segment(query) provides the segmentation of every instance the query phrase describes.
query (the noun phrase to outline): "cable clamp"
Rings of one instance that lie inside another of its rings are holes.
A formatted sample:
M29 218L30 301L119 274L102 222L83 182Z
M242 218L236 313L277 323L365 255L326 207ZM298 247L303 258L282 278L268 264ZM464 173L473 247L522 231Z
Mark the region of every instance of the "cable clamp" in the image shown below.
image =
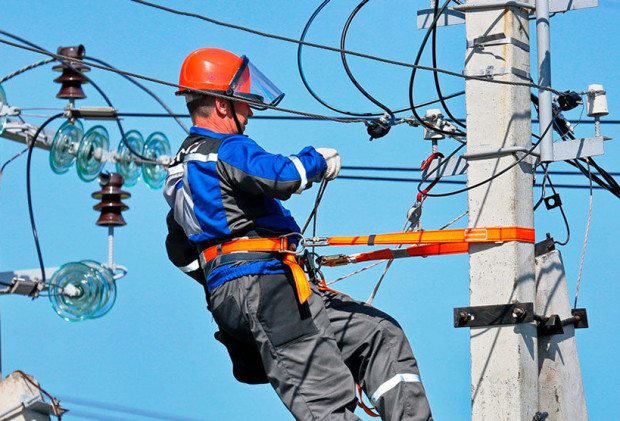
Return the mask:
M21 114L21 110L20 108L4 104L0 104L0 116L17 116Z
M64 117L72 119L82 118L86 119L101 120L118 120L117 111L119 111L112 107L92 107L94 106L85 107L73 108L70 103L64 110Z
M485 36L474 39L467 42L467 48L475 48L479 50L484 50L486 46L503 45L508 44L516 46L524 51L529 52L530 48L528 44L513 37L508 37L503 33L498 33L491 35Z
M469 2L466 4L459 5L452 7L453 10L466 12L484 9L492 9L510 7L517 7L531 10L535 10L535 4L528 1L515 1L511 0L507 1L503 1L499 1L481 2Z
M499 76L509 74L513 74L523 79L530 80L530 76L529 72L513 67L512 67L502 68L504 67L496 68L493 66L489 66L485 69L481 70L475 70L467 69L463 71L463 76L478 77L484 77L491 80L495 76Z

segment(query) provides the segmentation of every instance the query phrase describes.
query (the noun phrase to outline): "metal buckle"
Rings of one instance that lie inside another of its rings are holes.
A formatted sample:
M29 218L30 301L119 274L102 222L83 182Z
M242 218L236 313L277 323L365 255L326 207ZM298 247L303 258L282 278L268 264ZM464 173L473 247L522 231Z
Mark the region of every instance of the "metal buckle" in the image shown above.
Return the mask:
M283 253L294 254L301 254L306 250L306 246L305 239L301 233L293 232L294 233L285 234L280 236L280 248L279 252ZM288 244L288 237L293 236L299 236L299 241L297 246L294 244ZM289 249L289 247L294 247L293 249Z

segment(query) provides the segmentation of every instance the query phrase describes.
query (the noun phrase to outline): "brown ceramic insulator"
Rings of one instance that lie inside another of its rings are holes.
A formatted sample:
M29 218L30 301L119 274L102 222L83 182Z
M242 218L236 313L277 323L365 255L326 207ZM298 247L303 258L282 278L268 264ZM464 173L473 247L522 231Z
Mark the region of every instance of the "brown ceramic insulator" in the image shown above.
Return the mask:
M53 66L51 70L58 71L63 71L67 70L73 73L77 73L79 74L82 72L87 72L91 70L90 67L78 62L67 62L71 67L71 68L65 64L61 64Z
M79 83L76 87L76 85L63 84L61 88L56 97L62 99L82 99L86 98L86 96Z
M118 208L122 211L129 209L129 207L118 199L118 197L114 197L106 196L104 200L92 207L95 210L101 210L105 208Z
M85 46L81 45L75 46L58 47L57 54L72 58L83 59L85 56Z
M102 189L91 194L91 198L92 197L96 199L101 199L105 196L110 195L114 195L119 196L120 199L126 199L132 196L130 193L122 190L118 187L114 186L107 186Z
M101 226L122 226L127 224L121 214L122 211L129 209L121 200L132 196L127 192L121 189L124 182L122 175L118 173L110 173L104 172L99 175L99 182L102 188L100 191L94 192L91 196L96 199L100 199L102 201L92 208L101 212L101 216L95 224Z
M56 71L62 71L62 75L53 81L61 84L61 88L56 97L63 99L82 99L86 97L80 85L88 82L87 78L81 74L90 70L91 68L81 63L71 62L67 62L67 64L63 63L55 66L52 69ZM79 46L59 47L57 51L60 55L78 59L83 59L85 55L85 49L83 45L77 45Z
M127 225L120 211L116 212L109 211L111 212L103 212L97 221L95 225L102 226L122 226Z

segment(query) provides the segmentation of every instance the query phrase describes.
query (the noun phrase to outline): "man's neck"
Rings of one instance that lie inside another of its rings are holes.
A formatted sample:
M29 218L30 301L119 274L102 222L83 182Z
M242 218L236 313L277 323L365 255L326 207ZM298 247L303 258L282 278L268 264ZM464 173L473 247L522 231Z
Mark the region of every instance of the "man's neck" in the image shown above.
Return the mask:
M196 117L193 122L194 126L203 128L217 133L226 134L236 134L237 132L236 128L233 123L232 125L226 120L219 118L210 118Z

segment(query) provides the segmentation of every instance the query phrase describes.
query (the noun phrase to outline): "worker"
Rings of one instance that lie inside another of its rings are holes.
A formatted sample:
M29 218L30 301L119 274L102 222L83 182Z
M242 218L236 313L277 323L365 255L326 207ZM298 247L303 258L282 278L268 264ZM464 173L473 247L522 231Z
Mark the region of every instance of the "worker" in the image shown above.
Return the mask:
M216 336L227 348L233 363L233 373L238 380L248 383L270 383L285 405L297 420L356 420L356 383L362 388L384 420L433 420L416 362L407 339L398 323L385 313L340 293L311 284L295 258L295 246L301 242L300 227L280 202L304 191L317 181L335 179L340 169L340 157L335 149L306 147L297 154L286 156L267 152L243 133L254 110L278 104L285 95L245 57L215 48L203 48L190 53L182 64L177 95L185 96L193 125L168 170L164 193L171 210L167 218L169 232L165 243L171 262L204 285L209 310L219 329Z

